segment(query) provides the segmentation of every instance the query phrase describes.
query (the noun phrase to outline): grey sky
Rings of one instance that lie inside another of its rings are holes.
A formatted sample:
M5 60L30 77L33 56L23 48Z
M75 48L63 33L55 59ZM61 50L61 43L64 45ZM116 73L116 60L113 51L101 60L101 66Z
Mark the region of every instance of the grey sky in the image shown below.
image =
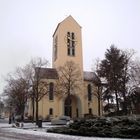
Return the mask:
M52 54L52 36L55 29L58 23L71 14L75 19L82 27L83 49L84 70L91 70L92 60L98 57L102 59L107 48L109 48L111 44L115 44L117 47L122 49L131 48L135 49L138 53L136 55L140 55L140 0L69 0L71 1L65 0L0 0L0 66L1 64L0 73L0 91L1 93L4 83L3 78L7 73L12 71L18 66L22 66L27 63L28 63L31 58L37 56L44 57L51 62Z

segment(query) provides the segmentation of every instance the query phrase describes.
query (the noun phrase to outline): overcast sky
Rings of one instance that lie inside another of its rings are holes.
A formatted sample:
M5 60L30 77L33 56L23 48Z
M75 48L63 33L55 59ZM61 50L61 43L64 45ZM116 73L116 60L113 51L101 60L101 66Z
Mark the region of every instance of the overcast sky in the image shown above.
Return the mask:
M52 36L58 23L60 22L68 16L72 15L78 23L82 26L83 50L84 70L90 70L92 65L92 61L98 58L102 59L107 48L109 48L111 44L115 44L118 48L123 49L133 49L138 53L135 55L140 56L140 0L68 0L5 0L0 0L0 67L0 94L4 85L3 76L12 71L18 66L22 66L29 62L30 59L37 56L47 58L51 64L52 52Z

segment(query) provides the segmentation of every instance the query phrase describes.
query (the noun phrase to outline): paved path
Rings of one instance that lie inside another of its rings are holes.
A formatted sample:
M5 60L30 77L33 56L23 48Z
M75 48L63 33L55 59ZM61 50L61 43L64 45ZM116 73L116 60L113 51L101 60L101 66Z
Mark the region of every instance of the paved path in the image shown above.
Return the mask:
M53 139L45 137L46 136L38 136L30 134L23 134L12 132L7 131L6 129L0 128L0 140L53 140Z

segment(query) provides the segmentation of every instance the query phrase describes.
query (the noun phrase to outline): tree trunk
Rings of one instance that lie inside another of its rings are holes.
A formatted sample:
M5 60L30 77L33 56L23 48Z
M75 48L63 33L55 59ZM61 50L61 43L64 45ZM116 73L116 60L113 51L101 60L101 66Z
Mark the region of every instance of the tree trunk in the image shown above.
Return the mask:
M21 121L24 122L24 116L25 112L24 114L25 108L25 103L23 103L21 115Z
M101 100L100 91L100 87L98 85L98 94L97 92L98 96L97 94L98 98L98 114L100 117L101 113L100 115L101 110L100 112L101 105L100 107L101 102L100 104Z
M38 100L36 98L36 123L38 126Z
M68 94L68 109L67 107L68 111L68 116L71 117L70 110L71 103L70 102L70 94Z
M34 105L35 107L34 96L32 99L32 122L34 122L34 114L35 110Z
M21 122L24 122L24 114L22 114L21 117Z
M117 114L118 116L119 108L119 103L117 91L115 91L116 100L117 110Z
M128 112L127 109L127 105L125 92L124 90L123 95L123 100L124 98L123 107L123 111L126 116Z
M71 105L70 100L70 80L69 82L68 95L68 107L69 105L68 110L68 116L71 117L70 106Z
M123 94L122 92L123 96L123 101L124 99L123 106L123 111L126 116L128 112L127 107L126 94L126 70L128 69L125 69L125 77L123 79Z

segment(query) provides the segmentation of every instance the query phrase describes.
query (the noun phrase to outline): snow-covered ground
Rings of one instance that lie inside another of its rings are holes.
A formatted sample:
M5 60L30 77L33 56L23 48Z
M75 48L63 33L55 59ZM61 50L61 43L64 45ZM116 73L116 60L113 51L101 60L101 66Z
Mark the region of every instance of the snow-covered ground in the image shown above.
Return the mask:
M0 123L0 128L5 130L7 132L13 133L24 134L28 134L36 136L40 136L52 139L53 140L109 140L107 139L112 140L121 140L118 138L105 138L89 137L76 136L66 135L60 134L50 133L46 132L46 129L53 127L56 127L54 126L53 126L49 123L43 123L43 128L39 128L34 124L36 123L32 124L34 123L24 123L24 127L22 128L14 128L13 129L12 124L2 123ZM126 138L125 140L127 140ZM130 140L129 138L128 140Z

